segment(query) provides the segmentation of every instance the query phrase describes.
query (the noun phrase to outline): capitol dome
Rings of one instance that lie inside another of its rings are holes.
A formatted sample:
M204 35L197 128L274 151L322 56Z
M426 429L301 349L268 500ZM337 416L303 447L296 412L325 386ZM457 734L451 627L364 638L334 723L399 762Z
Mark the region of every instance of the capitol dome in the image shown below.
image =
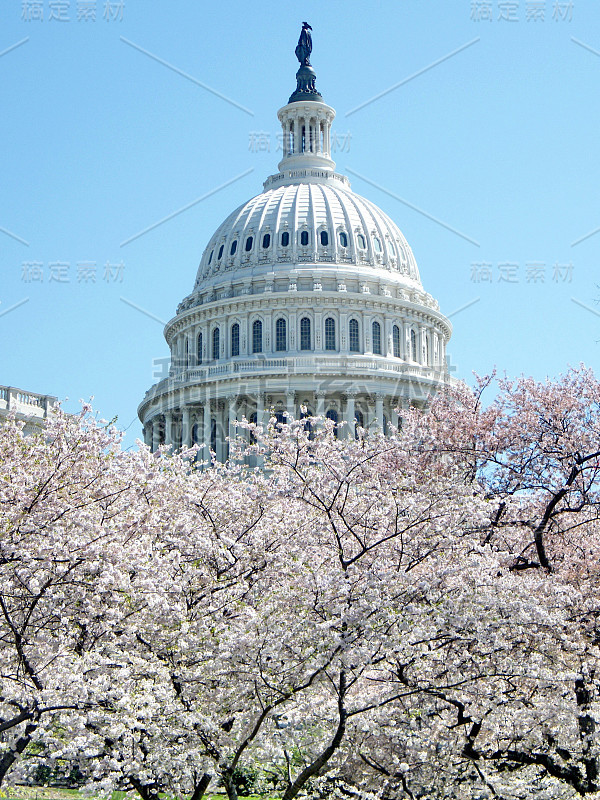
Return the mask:
M330 130L335 114L315 88L315 74L306 56L296 75L297 89L277 115L282 126L284 154L276 173L265 180L263 192L234 210L211 236L201 258L192 292L179 305L175 316L164 328L171 355L170 376L149 389L138 410L147 444L155 451L162 443L179 447L200 444L202 457L225 461L235 421L244 418L264 424L272 414L281 420L307 413L328 417L340 425L338 435L355 436L357 428L386 430L389 424L398 424L398 407L424 404L427 396L449 381L445 350L452 328L433 297L423 289L413 252L396 224L378 206L351 191L347 177L337 173L330 155Z
M236 278L249 271L260 271L267 263L279 263L282 277L289 273L289 264L328 263L332 265L331 277L336 279L340 265L388 270L400 284L412 289L420 287L418 269L410 247L395 223L374 204L351 191L347 178L335 174L313 183L284 182L271 179L265 182L265 191L238 208L218 228L204 251L197 274L196 289L220 282L225 272L234 273Z

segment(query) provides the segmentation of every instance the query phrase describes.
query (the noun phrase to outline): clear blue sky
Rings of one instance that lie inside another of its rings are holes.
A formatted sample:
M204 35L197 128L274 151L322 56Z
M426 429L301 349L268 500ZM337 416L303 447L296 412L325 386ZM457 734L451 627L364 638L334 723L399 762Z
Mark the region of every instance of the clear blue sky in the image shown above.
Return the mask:
M128 0L107 4L105 0L3 0L0 9L1 176L0 217L0 383L59 396L69 410L91 395L101 415L128 429L128 444L141 434L135 409L168 355L161 325L173 316L178 302L192 289L199 260L210 235L231 210L258 192L279 161L277 112L295 88L295 47L303 19L313 25L313 62L324 99L337 110L334 158L356 191L378 204L397 222L414 250L424 285L455 325L449 351L455 374L466 379L496 367L510 375L556 376L578 362L600 369L599 255L600 229L600 160L598 156L600 57L600 4L595 0L569 2L426 0L212 3L189 0Z

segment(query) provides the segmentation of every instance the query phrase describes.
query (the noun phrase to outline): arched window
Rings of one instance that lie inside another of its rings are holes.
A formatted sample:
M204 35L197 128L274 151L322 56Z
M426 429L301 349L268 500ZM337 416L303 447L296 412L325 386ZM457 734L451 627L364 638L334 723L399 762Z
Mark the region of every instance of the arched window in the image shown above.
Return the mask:
M355 319L351 319L349 322L349 348L350 352L360 352L359 331L359 322Z
M309 235L308 231L302 231L300 237L300 242L302 246L307 246L309 243Z
M262 323L260 320L256 320L253 322L252 333L252 353L258 353L262 352Z
M214 249L212 249L210 254L208 262L209 266L211 264L214 252Z
M216 452L217 446L217 423L215 418L211 418L211 422L210 445L210 449L214 452Z
M218 360L220 355L220 329L216 327L213 331L212 342L212 356L213 360Z
M373 354L382 354L381 343L381 327L378 321L372 323Z
M346 248L348 245L348 238L346 233L342 231L342 232L339 233L339 239L341 247Z
M253 238L254 237L250 236L246 238L245 247L245 251L247 252L251 251L253 244Z
M230 251L230 255L234 255L237 249L237 240L234 240L231 245Z
M271 237L269 233L265 233L263 236L262 243L262 247L263 249L267 249L270 245Z
M357 237L358 245L360 249L366 249L366 242L365 238L363 234L358 234Z
M325 321L325 350L333 351L336 349L335 332L335 320L329 316Z
M302 317L300 324L300 350L311 350L311 320L307 317Z
M189 361L189 340L186 336L185 340L184 351L184 366L186 369L190 366Z
M400 331L399 326L395 325L393 327L393 354L395 358L400 358Z
M287 328L286 321L283 317L276 320L276 351L280 352L287 350Z
M329 241L328 238L328 232L324 230L320 232L320 241L322 246L328 246Z
M202 333L200 332L197 337L197 364L201 366L203 359L203 342Z
M223 243L219 248L218 255L218 259L221 259L223 253L224 247Z
M373 242L374 248L376 253L381 253L382 251L381 243L378 237L374 236L373 238Z
M412 361L417 362L417 339L416 332L412 328L410 332L411 351L411 355Z
M240 327L238 323L234 323L231 329L231 356L239 356L240 352Z
M355 429L354 434L356 439L358 439L358 428L364 428L364 416L360 410L355 410Z
M338 422L338 412L334 409L329 409L326 413L326 419L332 420L336 426L334 429L334 434L337 439L338 436L338 430L337 426Z
M282 247L286 247L289 246L290 237L289 232L285 231L284 231L281 236L281 243Z

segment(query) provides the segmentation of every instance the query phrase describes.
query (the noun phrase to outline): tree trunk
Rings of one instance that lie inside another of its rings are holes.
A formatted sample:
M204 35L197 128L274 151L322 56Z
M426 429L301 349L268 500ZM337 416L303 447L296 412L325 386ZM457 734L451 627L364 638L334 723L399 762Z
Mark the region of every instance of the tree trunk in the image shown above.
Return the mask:
M204 773L200 779L195 785L193 793L190 800L202 800L203 797L211 781L212 777L209 773Z
M37 727L37 722L30 722L26 726L22 736L17 740L15 747L11 750L4 753L0 759L0 786L1 786L7 774L18 757L23 753L25 749L31 741L33 734Z
M310 764L305 768L291 785L289 785L281 800L293 800L302 788L310 778L319 774L322 769L338 748L344 736L345 732L347 713L344 703L345 695L347 686L346 681L346 673L342 670L340 674L338 692L338 709L339 717L338 726L330 745Z
M225 770L221 775L221 779L222 779L226 789L228 800L238 800L238 796L237 791L233 777L233 772L229 770Z

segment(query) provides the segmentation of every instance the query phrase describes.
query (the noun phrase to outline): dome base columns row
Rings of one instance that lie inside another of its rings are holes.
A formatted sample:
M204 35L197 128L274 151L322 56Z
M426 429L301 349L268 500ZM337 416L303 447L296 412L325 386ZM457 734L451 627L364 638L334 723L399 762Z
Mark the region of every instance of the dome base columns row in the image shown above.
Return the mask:
M191 448L196 443L199 447L199 460L210 461L210 449L215 450L217 461L224 462L229 454L228 439L233 439L241 433L235 424L242 419L252 420L256 414L256 423L265 425L273 415L277 414L294 418L301 418L304 410L298 406L296 392L289 392L284 395L285 401L280 400L274 405L271 396L260 393L250 396L240 403L238 396L229 396L223 401L209 400L181 410L170 410L155 415L144 425L144 441L152 452L157 452L162 444L175 450ZM370 396L349 392L344 395L345 404L339 395L328 396L325 391L315 391L314 396L314 415L324 418L328 410L335 410L338 422L346 423L340 430L340 437L353 438L355 426L361 418L365 428L383 431L386 423L385 417L386 409L389 414L389 421L394 428L399 426L398 408L408 408L412 402L407 398L392 398L380 393Z

